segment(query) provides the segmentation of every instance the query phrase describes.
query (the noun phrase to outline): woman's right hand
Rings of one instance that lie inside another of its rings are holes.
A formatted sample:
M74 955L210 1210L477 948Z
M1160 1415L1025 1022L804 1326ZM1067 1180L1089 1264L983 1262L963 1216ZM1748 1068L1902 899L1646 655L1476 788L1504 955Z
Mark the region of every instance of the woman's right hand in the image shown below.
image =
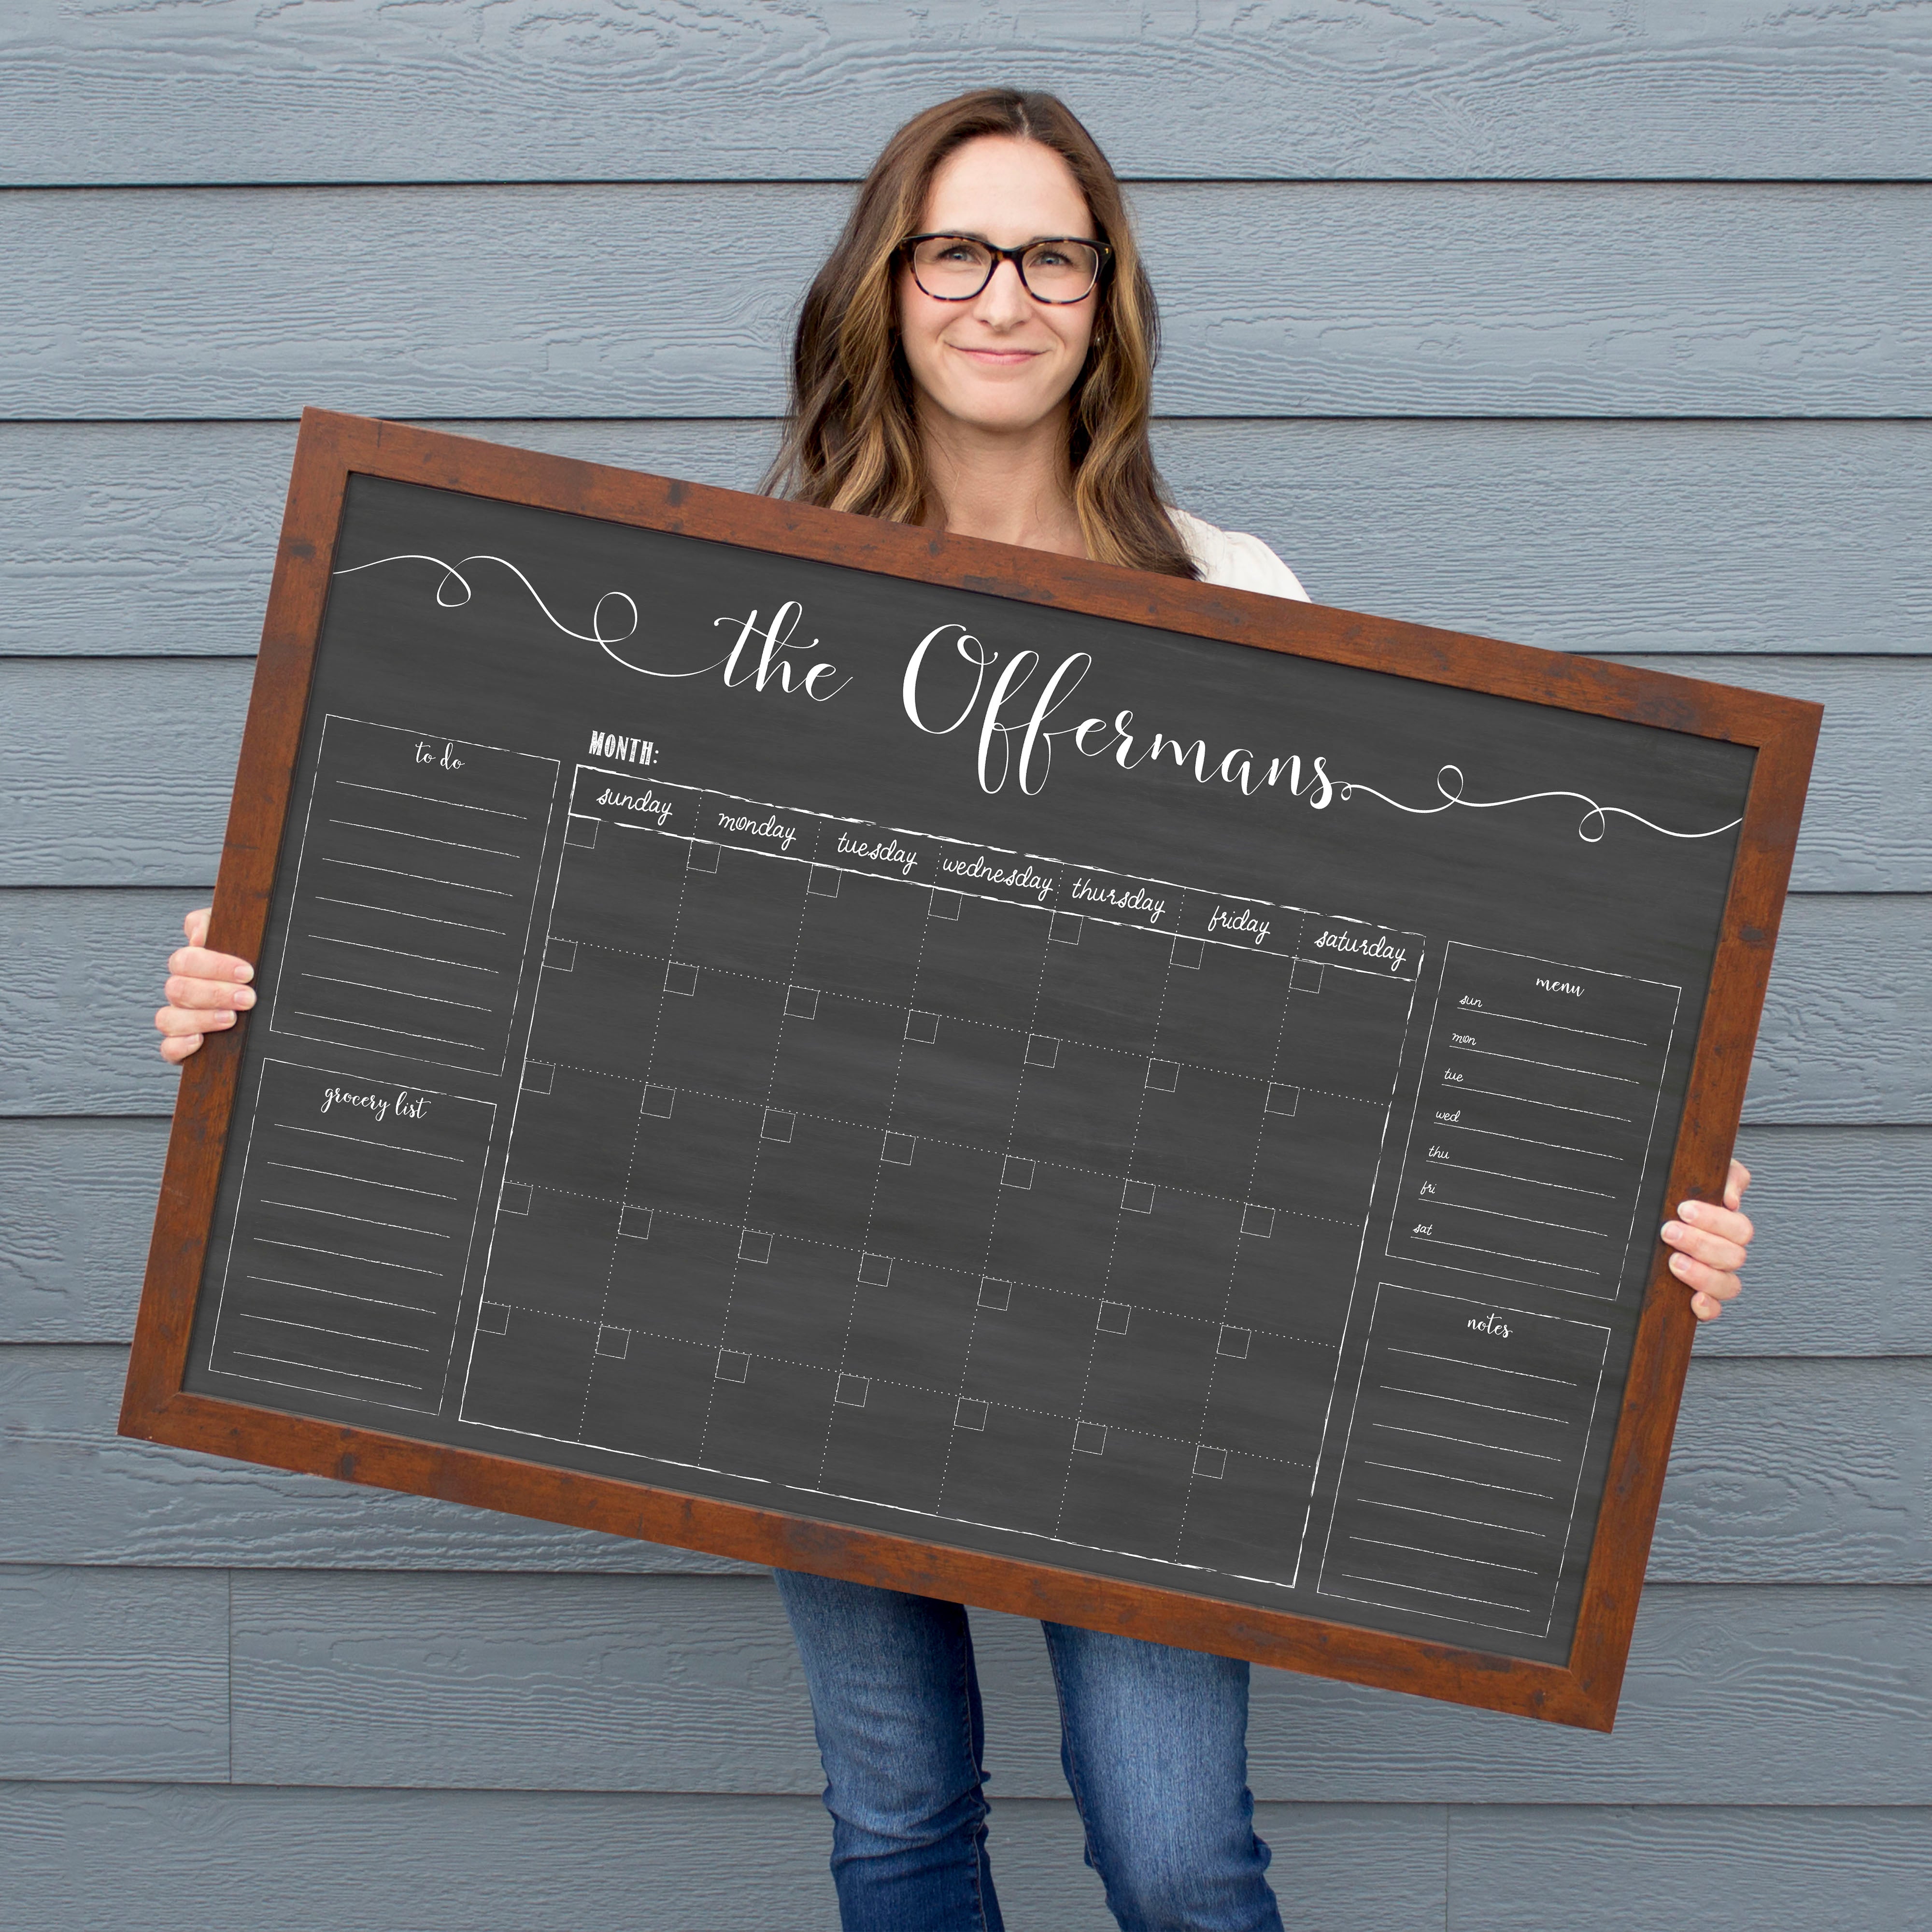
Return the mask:
M238 957L204 950L212 910L204 907L188 913L182 923L188 944L170 955L164 994L168 1003L156 1012L154 1024L163 1036L159 1049L165 1060L177 1065L200 1048L206 1033L234 1026L238 1011L253 1007L256 997L250 985L254 968Z

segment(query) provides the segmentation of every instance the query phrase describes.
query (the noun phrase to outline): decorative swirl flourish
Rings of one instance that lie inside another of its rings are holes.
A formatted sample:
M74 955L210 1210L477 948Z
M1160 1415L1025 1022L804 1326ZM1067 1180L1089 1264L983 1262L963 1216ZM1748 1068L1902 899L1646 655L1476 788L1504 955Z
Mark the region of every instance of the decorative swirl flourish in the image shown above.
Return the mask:
M459 609L472 599L475 588L462 573L463 566L488 561L508 570L524 586L550 625L573 640L595 644L614 661L633 670L653 677L681 678L703 676L718 668L723 659L696 670L679 671L660 670L634 662L614 647L634 637L641 623L638 605L628 593L612 590L601 595L592 610L590 632L579 632L561 621L526 574L513 562L490 554L477 554L464 557L455 565L426 554L398 554L336 570L333 575L346 575L398 562L420 561L430 563L442 573L435 590L436 602L442 609ZM608 604L620 603L628 613L628 624L623 630L603 631L602 614ZM461 594L450 595L452 587Z
M1571 800L1588 807L1578 825L1578 836L1586 842L1597 843L1604 836L1610 817L1627 818L1666 837L1694 841L1718 836L1742 823L1740 818L1705 832L1676 832L1621 807L1602 806L1582 793L1568 790L1544 791L1496 800L1478 801L1464 797L1465 774L1454 764L1444 764L1436 774L1436 785L1443 802L1431 807L1406 805L1365 784L1346 782L1338 787L1338 796L1346 802L1360 791L1410 815L1434 815L1460 806L1470 809L1487 810L1548 799Z

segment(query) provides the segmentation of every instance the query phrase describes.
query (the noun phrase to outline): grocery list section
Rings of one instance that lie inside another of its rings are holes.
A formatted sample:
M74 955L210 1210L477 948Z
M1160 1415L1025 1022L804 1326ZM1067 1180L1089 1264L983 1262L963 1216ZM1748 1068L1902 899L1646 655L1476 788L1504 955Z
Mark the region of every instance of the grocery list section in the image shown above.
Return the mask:
M958 898L970 896L1052 910L1054 940L1074 944L1083 920L1174 935L1182 945L1175 962L1186 964L1186 947L1219 944L1294 962L1294 990L1315 992L1330 966L1413 982L1420 970L1422 937L1238 896L1217 896L1162 881L934 835L769 805L718 792L646 781L637 775L578 766L566 835L566 845L594 848L601 838L650 830L686 841L693 872L715 872L719 848L758 853L809 866L822 879L839 872L897 880L930 889L935 915L944 919Z
M424 1088L326 1071L272 1058L263 1062L249 1119L240 1197L224 1264L211 1366L228 1374L432 1413L440 1407L495 1112L494 1105Z
M1614 1300L1649 1246L1633 1238L1679 994L1676 986L1456 943L1448 946L1387 1252L1508 1282Z
M1610 1328L1598 1323L1384 1282L1378 1287L1317 1586L1321 1594L1442 1619L1540 1636L1549 1630L1566 1554L1574 1538L1582 1461L1607 1353Z
M502 1072L530 928L547 826L560 770L556 760L331 714L326 720L302 832L286 942L272 996L270 1022L274 1032L493 1075Z

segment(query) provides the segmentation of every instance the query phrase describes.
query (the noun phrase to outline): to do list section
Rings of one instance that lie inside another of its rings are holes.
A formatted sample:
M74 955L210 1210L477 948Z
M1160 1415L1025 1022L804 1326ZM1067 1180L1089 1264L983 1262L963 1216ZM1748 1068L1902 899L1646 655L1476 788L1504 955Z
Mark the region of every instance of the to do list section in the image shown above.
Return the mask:
M301 836L294 898L269 1017L274 1031L490 1075L501 1073L531 931L538 872L560 768L556 760L331 714L326 720Z

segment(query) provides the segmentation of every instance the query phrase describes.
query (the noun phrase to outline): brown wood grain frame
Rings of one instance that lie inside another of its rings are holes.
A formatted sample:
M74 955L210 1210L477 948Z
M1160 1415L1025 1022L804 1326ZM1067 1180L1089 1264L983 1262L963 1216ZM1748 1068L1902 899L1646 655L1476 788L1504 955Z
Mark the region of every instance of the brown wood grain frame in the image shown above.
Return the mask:
M214 902L212 946L260 957L348 479L357 472L793 555L1492 693L1750 746L1757 754L1666 1198L1720 1199L1741 1109L1821 715L1817 705L1487 639L1046 555L346 415L304 412ZM1613 1720L1696 1322L1660 1241L1655 1246L1568 1664L1558 1666L854 1528L183 1392L188 1349L242 1058L242 1028L212 1034L183 1067L119 1426L123 1435L260 1463L1184 1646L1284 1668L1604 1731Z

